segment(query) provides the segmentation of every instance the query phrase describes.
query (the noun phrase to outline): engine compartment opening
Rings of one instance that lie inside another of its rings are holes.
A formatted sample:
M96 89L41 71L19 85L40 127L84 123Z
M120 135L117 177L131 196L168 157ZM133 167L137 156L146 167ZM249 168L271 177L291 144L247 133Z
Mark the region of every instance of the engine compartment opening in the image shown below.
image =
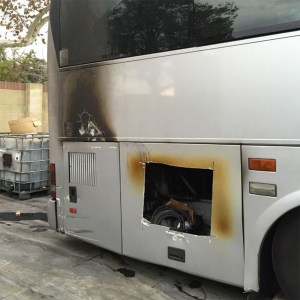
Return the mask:
M211 231L211 214L212 202L213 180L213 170L209 169L203 169L179 167L158 163L146 163L145 178L144 206L143 217L151 223L167 227L172 230L189 233L197 235L209 236Z

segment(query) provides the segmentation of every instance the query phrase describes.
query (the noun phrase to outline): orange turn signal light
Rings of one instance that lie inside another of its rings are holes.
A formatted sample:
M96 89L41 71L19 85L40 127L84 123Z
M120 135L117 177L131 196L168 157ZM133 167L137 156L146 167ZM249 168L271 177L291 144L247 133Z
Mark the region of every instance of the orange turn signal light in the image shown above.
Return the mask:
M248 166L249 170L264 171L272 172L276 172L276 160L274 159L265 159L253 158L249 158L248 161Z

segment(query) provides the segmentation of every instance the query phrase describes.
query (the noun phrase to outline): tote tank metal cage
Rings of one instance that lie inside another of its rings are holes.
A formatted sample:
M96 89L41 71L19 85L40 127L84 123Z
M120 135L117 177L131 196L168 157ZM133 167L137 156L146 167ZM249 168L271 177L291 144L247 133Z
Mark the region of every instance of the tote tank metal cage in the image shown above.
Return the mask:
M50 185L49 176L49 135L41 134L24 134L20 135L2 134L0 137L0 189L17 194L20 199L30 198L31 193L49 190Z

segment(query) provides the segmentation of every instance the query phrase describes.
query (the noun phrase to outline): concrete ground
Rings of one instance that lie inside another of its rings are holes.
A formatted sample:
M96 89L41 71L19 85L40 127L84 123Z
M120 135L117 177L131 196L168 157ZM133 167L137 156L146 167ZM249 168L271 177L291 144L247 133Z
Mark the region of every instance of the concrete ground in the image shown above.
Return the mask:
M56 232L49 229L45 219L46 205L49 196L43 195L27 200L21 201L16 198L9 197L6 193L0 192L0 300L45 299L61 299L65 300L90 299L118 299L183 300L187 299L208 300L242 300L248 298L241 289L190 275L170 269L142 262L124 257Z

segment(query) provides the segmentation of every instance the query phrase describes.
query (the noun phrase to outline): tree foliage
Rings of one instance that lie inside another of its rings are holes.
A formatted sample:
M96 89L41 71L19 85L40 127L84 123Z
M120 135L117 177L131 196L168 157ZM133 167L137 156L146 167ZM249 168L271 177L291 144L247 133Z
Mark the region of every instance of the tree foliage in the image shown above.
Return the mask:
M6 81L26 83L46 83L47 79L46 61L42 59L38 59L33 51L31 51L28 53L19 55L15 53L12 58L8 58L5 52L5 48L0 48L0 81Z
M50 0L0 0L0 26L5 29L5 33L0 36L0 46L5 48L10 47L23 47L32 44L40 34L40 29L48 22L49 4ZM44 38L43 41L45 43Z

